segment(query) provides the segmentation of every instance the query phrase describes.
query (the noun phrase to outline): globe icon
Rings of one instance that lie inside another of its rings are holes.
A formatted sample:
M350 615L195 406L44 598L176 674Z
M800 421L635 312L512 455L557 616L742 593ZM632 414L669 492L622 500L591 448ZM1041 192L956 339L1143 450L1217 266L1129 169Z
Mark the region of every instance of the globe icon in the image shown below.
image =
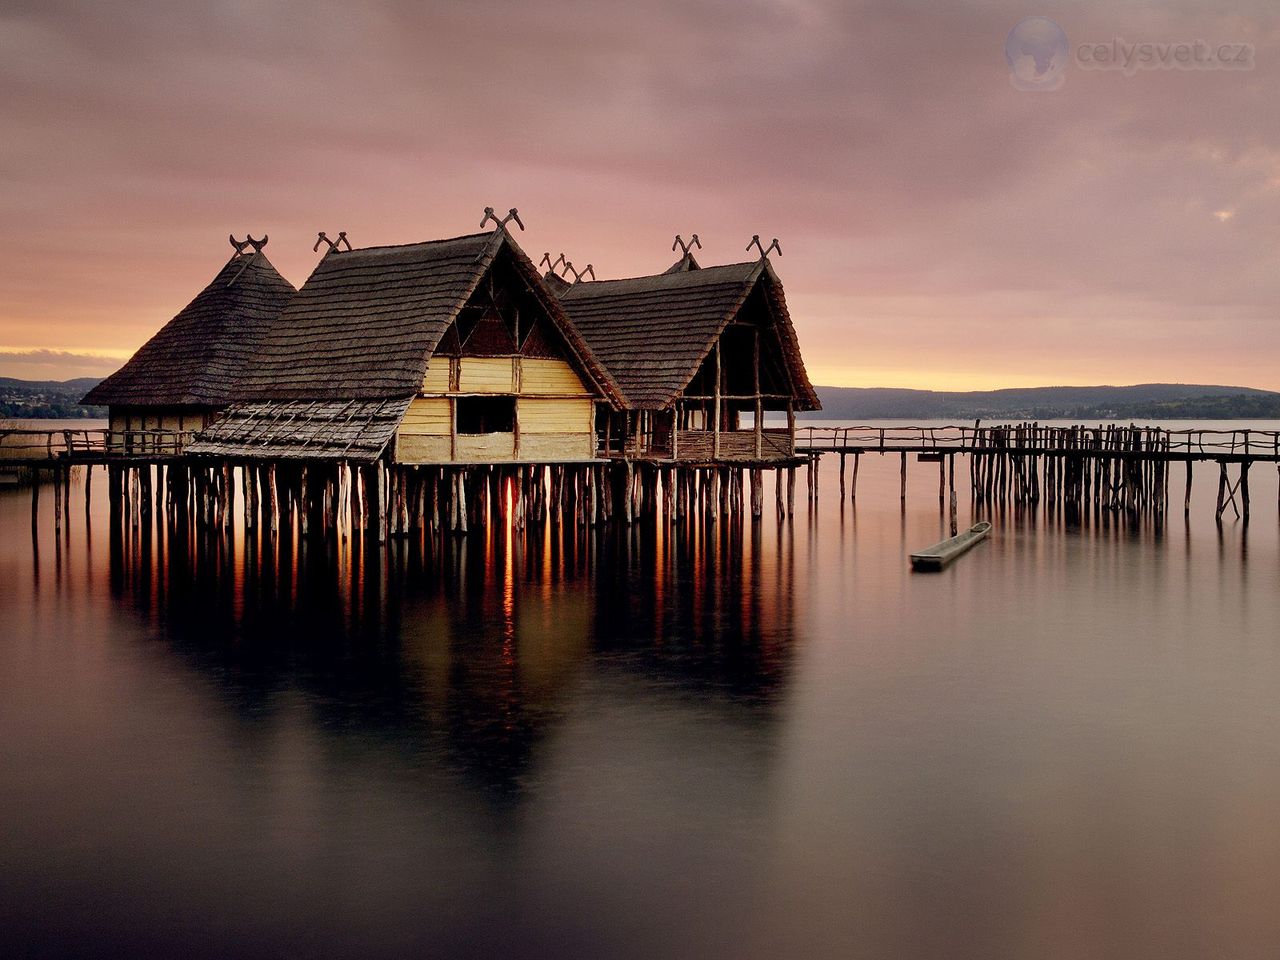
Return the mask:
M1039 16L1031 16L1021 20L1011 29L1005 41L1004 50L1012 84L1020 90L1045 91L1059 89L1065 81L1065 69L1069 54L1069 45L1065 32L1054 20Z

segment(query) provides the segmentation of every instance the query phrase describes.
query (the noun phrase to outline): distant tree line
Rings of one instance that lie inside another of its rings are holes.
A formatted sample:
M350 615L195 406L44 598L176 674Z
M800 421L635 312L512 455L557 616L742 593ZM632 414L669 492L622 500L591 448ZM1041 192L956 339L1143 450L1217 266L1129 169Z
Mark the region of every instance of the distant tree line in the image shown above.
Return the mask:
M7 419L104 419L108 415L105 407L83 405L76 403L60 401L31 402L14 402L0 401L0 418Z

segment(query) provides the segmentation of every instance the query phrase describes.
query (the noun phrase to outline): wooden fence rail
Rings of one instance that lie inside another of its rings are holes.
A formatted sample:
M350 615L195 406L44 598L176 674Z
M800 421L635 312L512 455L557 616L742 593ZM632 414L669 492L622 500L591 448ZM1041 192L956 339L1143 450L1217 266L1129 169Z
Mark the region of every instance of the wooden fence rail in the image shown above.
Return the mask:
M939 452L976 453L1000 451L1034 454L1126 454L1147 455L1168 459L1196 459L1245 458L1257 460L1280 461L1280 431L1246 428L1227 430L1197 428L1180 430L1130 425L1068 426L1045 426L1035 423L999 425L883 426L797 427L796 446L798 452Z
M31 466L68 460L83 462L101 461L113 456L126 457L170 457L179 455L195 433L157 430L139 430L113 431L103 428L86 429L66 428L51 430L0 427L0 463Z

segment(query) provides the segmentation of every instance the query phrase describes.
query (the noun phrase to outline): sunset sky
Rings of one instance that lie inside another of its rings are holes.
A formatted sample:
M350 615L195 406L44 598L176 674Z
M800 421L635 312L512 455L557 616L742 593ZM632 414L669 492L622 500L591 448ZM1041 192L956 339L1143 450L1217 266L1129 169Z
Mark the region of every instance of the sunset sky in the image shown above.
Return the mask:
M533 257L562 251L603 278L656 272L670 264L672 235L700 233L703 263L741 260L752 233L779 238L785 255L776 263L815 383L960 389L1031 385L1189 381L1280 388L1280 7L1272 0L1037 3L985 0L562 2L219 2L4 0L0 4L0 223L0 375L49 379L108 374L211 279L230 252L226 234L269 233L268 256L297 285L310 273L316 232L346 230L356 246L453 236L478 229L483 206L518 207L529 229L517 239ZM1250 43L1254 69L1104 71L1068 62L1060 90L1016 90L1002 51L1011 26L1031 13L1055 19L1072 44L1111 41Z

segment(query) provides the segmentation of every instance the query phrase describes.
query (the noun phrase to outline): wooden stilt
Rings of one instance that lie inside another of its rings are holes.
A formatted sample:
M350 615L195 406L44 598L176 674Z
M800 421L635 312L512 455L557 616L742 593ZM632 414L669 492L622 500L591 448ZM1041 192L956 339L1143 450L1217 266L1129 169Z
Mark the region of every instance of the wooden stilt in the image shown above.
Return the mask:
M1238 484L1241 500L1241 509L1244 522L1248 522L1250 518L1250 499L1249 476L1251 461L1245 460L1240 463L1240 471Z
M38 536L38 521L41 481L38 467L32 467L32 474L31 526L33 539Z
M62 501L62 487L58 469L54 468L50 473L53 482L54 494L55 526L55 533L59 538L61 535L63 520Z

